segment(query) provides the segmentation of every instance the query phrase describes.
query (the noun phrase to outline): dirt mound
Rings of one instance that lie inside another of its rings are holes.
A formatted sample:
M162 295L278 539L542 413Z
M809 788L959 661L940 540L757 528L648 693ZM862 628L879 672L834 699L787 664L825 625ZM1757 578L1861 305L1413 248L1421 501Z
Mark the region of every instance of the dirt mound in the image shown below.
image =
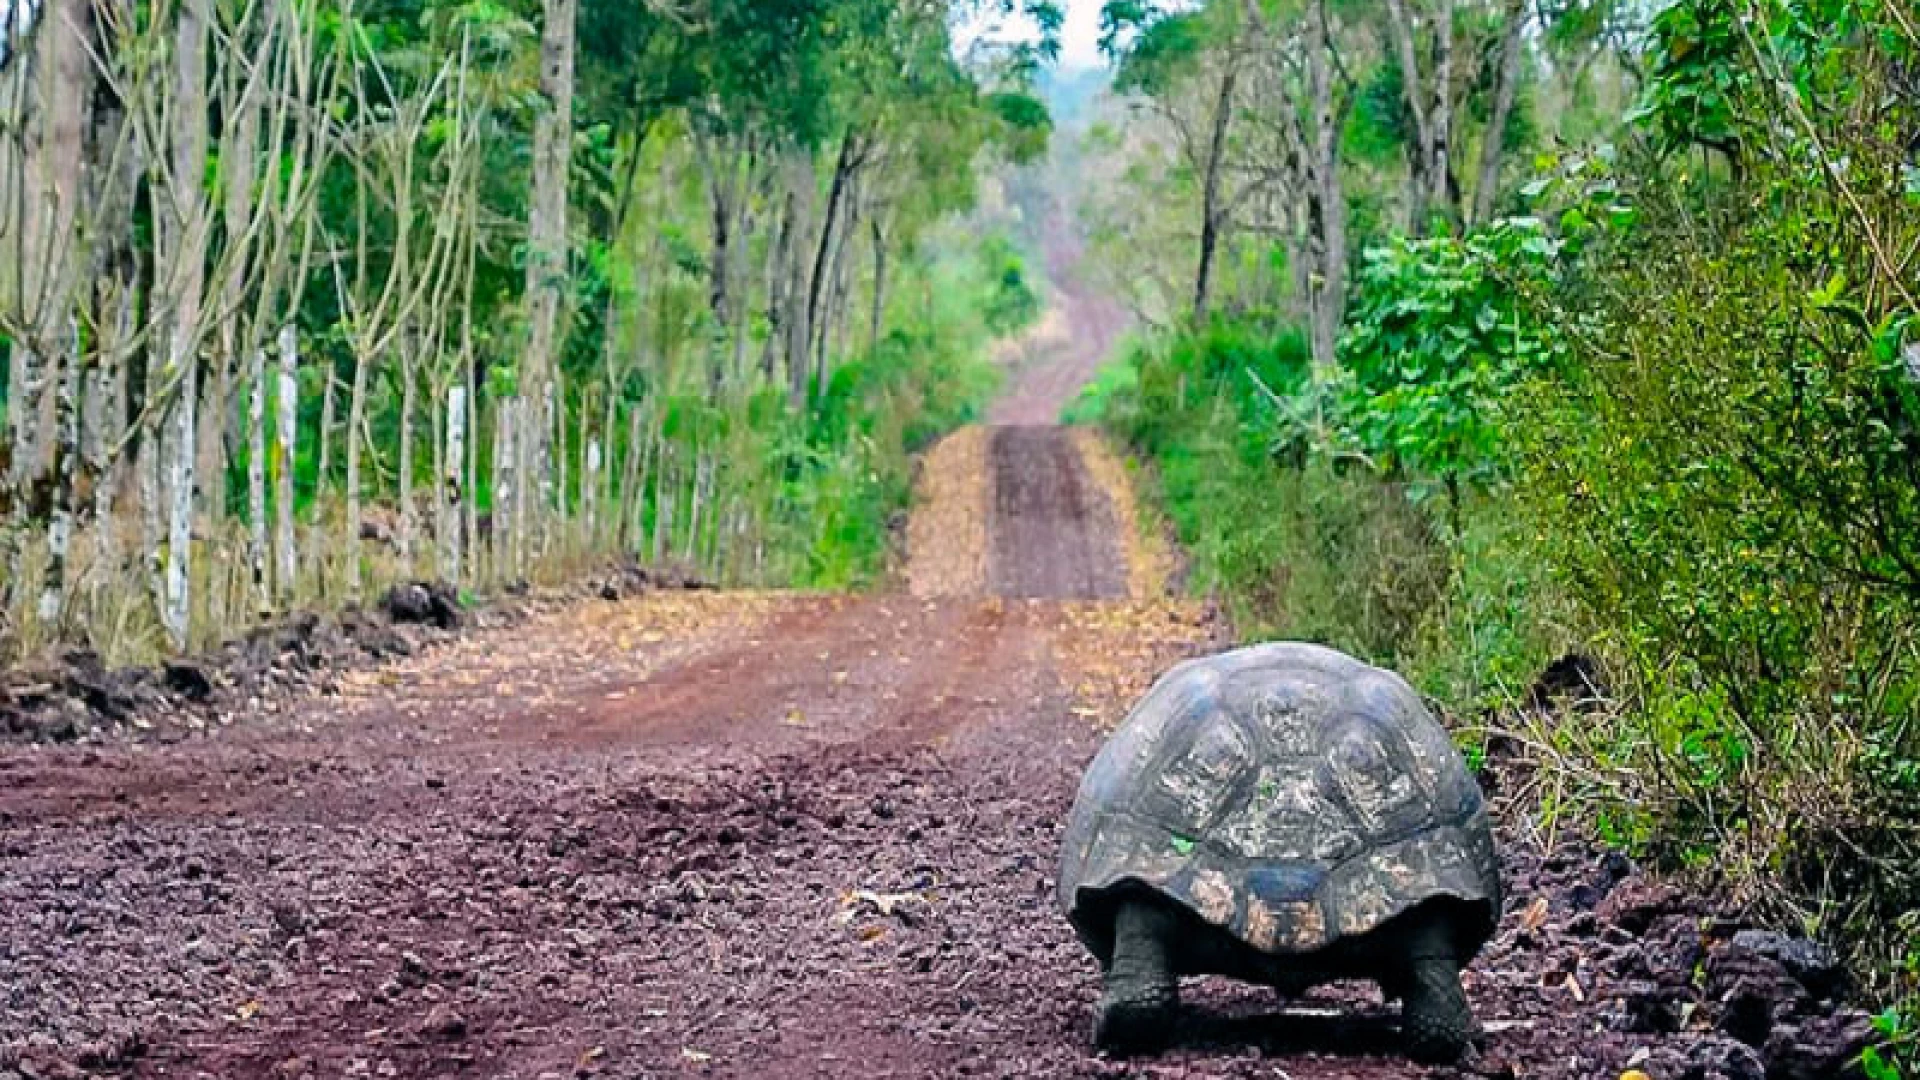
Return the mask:
M338 689L341 675L377 666L456 639L463 631L516 625L535 612L552 610L591 597L616 600L655 591L710 591L714 585L677 563L654 567L624 562L573 586L535 594L523 585L468 611L458 591L447 583L426 581L396 584L369 610L350 608L336 614L298 612L274 624L251 629L207 653L150 667L106 668L95 652L72 649L48 662L0 671L0 741L39 743L94 742L123 738L173 740L282 710L297 698Z
M378 606L396 624L431 625L444 630L457 629L463 620L457 589L443 582L414 582L396 584L389 589Z

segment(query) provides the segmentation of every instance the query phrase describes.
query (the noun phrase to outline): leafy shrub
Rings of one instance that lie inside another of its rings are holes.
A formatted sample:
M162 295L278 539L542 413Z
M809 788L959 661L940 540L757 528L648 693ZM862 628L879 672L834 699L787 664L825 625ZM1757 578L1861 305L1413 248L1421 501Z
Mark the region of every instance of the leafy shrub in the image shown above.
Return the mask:
M1700 213L1650 202L1634 238L1594 257L1590 326L1570 372L1534 387L1523 437L1528 492L1548 530L1552 556L1636 683L1664 799L1662 841L1678 856L1728 837L1742 837L1749 867L1858 905L1862 931L1920 900L1891 862L1910 849L1920 791L1909 763L1920 754L1910 723L1920 671L1912 646L1920 631L1920 473L1910 447L1920 421L1920 389L1901 356L1909 313L1868 309L1872 296L1847 284L1872 271L1848 264L1854 224L1846 210L1817 196L1771 204L1761 216L1725 210L1705 234Z
M1131 377L1109 376L1099 396L1107 422L1157 465L1160 501L1193 561L1192 587L1218 596L1243 638L1285 637L1323 642L1390 664L1401 656L1447 582L1447 557L1428 519L1410 502L1404 489L1326 461L1290 461L1273 422L1272 397L1298 394L1307 386L1309 362L1305 338L1295 329L1276 334L1261 326L1219 320L1198 332L1135 346L1129 358Z
M1457 505L1462 486L1484 489L1504 477L1509 466L1503 406L1523 377L1555 366L1561 349L1555 337L1524 304L1522 285L1547 280L1559 246L1538 222L1517 218L1464 238L1397 239L1369 250L1358 274L1356 294L1341 347L1343 382L1334 389L1345 434L1385 474L1412 477L1420 494L1433 480L1444 486Z
M988 330L997 335L1008 335L1025 328L1038 318L1041 308L1040 296L1028 281L1023 259L1011 244L1000 238L993 238L984 245L982 259L987 278L984 302L985 323Z
M1139 371L1132 363L1122 360L1102 367L1088 386L1084 387L1072 402L1062 411L1061 423L1071 425L1094 424L1104 419L1117 407L1116 400L1137 394L1139 385Z

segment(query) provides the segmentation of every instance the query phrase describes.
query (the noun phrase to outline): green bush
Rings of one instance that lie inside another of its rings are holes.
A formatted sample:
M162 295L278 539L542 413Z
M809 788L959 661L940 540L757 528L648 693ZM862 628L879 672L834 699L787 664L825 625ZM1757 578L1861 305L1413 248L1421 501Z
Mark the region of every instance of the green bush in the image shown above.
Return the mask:
M1331 389L1344 437L1386 475L1409 478L1420 496L1436 481L1448 494L1456 513L1463 488L1484 490L1503 481L1509 472L1506 404L1524 377L1556 366L1562 350L1557 338L1523 303L1523 288L1548 280L1559 243L1536 221L1510 220L1465 238L1397 239L1369 250L1360 268L1341 351L1340 382Z
M1123 360L1105 365L1097 372L1093 381L1081 391L1063 411L1060 419L1063 424L1074 425L1100 424L1116 407L1115 400L1137 394L1139 385L1139 371L1132 363Z
M1192 560L1192 588L1217 596L1243 638L1285 637L1327 643L1388 664L1400 660L1440 597L1448 578L1447 554L1427 517L1410 500L1405 488L1323 460L1295 461L1274 422L1273 396L1298 394L1306 387L1310 367L1305 339L1296 329L1276 333L1260 325L1220 321L1198 333L1136 344L1127 361L1132 375L1107 375L1091 400L1101 403L1105 421L1156 465L1159 501Z
M1730 208L1713 215L1648 200L1639 230L1589 262L1596 286L1577 317L1588 326L1573 370L1531 389L1524 440L1528 494L1547 530L1548 550L1635 684L1664 803L1661 842L1679 856L1729 837L1742 837L1754 868L1855 909L1856 931L1884 925L1920 901L1905 869L1920 806L1920 738L1912 723L1920 684L1920 466L1911 449L1920 421L1920 389L1900 347L1911 315L1848 283L1870 276L1848 209L1806 193L1752 214Z

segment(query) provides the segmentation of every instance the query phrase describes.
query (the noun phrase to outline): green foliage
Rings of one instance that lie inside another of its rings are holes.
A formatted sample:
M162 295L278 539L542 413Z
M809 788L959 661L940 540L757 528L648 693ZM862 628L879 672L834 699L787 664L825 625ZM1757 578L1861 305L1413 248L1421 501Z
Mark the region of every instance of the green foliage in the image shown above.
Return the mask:
M1195 587L1215 592L1242 635L1323 639L1400 668L1451 711L1525 729L1546 773L1539 816L1666 862L1720 874L1773 915L1850 943L1890 1010L1863 1068L1876 1078L1915 1074L1920 817L1920 325L1912 254L1920 248L1919 42L1905 10L1876 0L1678 0L1649 11L1604 0L1539 6L1541 65L1523 82L1509 148L1554 140L1534 166L1539 178L1496 204L1531 214L1459 236L1406 240L1396 192L1414 125L1393 56L1348 50L1340 164L1354 263L1337 365L1316 373L1262 362L1294 337L1244 313L1305 306L1297 286L1284 308L1259 287L1261 238L1228 239L1221 261L1224 323L1137 344L1124 374L1105 374L1068 413L1102 418L1153 462L1166 511L1192 555ZM1222 9L1112 2L1105 23L1127 87L1190 107L1194 87L1177 87ZM1490 110L1499 19L1479 8L1455 10L1456 146L1468 145ZM1181 253L1117 275L1124 282L1181 277L1192 242L1121 203L1101 240L1118 260L1149 244ZM1530 693L1547 664L1575 651L1597 663L1605 691L1574 719L1541 714ZM1128 190L1193 211L1193 171L1172 153L1125 174ZM1233 149L1247 153L1263 127L1244 123ZM1255 169L1287 158L1252 152Z
M1090 425L1100 423L1117 409L1119 400L1137 395L1139 386L1139 369L1131 362L1123 360L1103 365L1092 380L1062 412L1061 423L1071 425Z
M1920 1074L1920 941L1909 941L1893 967L1897 988L1895 1001L1873 1017L1873 1026L1879 1041L1863 1051L1860 1064L1867 1080L1900 1080ZM1914 918L1910 916L1905 921L1910 929Z
M1301 333L1221 320L1196 333L1133 347L1128 376L1106 375L1097 394L1105 421L1157 466L1160 502L1193 561L1192 587L1219 596L1243 637L1283 636L1325 642L1387 663L1405 656L1415 630L1432 610L1447 579L1447 559L1429 523L1398 488L1323 461L1297 465L1275 456L1270 393L1294 394L1307 387L1308 348Z
M1052 118L1045 104L1037 98L1024 92L1000 91L987 96L986 105L998 119L1002 127L1001 139L1010 160L1018 164L1030 164L1045 156L1053 128Z
M1196 12L1162 15L1137 24L1137 36L1121 62L1115 77L1114 86L1117 91L1160 94L1195 71L1205 51L1207 30L1203 14Z
M997 335L1006 336L1026 327L1038 318L1041 308L1040 296L1027 280L1023 258L1013 246L1002 238L992 238L986 244L981 255L988 278L984 314L986 327Z
M1757 75L1744 58L1747 50L1740 19L1731 0L1679 0L1662 9L1653 22L1652 69L1645 96L1633 118L1645 122L1661 147L1671 150L1699 144L1728 153L1738 153L1742 141L1736 111L1736 98L1751 94Z
M987 359L987 343L1000 332L991 325L1013 249L1003 239L994 238L947 255L928 270L927 293L939 300L918 309L908 326L885 335L876 351L837 366L826 392L799 418L788 414L777 395L767 400L735 434L732 458L778 462L777 482L764 491L775 525L768 545L777 563L767 569L770 580L808 587L838 589L875 584L885 568L894 520L911 499L912 455L954 428L977 421L999 383L1000 369Z
M1397 239L1370 250L1359 272L1342 350L1343 381L1334 389L1345 433L1376 465L1391 475L1440 479L1451 491L1463 484L1484 488L1505 475L1507 439L1502 405L1523 378L1554 367L1560 348L1551 332L1520 301L1526 290L1546 284L1558 244L1537 222L1512 219L1465 238Z

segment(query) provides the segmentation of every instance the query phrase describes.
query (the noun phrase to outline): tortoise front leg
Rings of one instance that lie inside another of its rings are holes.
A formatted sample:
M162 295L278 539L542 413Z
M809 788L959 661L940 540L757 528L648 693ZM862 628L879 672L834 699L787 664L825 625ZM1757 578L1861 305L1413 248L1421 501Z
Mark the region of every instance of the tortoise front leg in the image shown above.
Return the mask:
M1178 1009L1178 981L1171 950L1179 927L1173 916L1162 907L1143 901L1126 901L1116 911L1113 959L1105 974L1104 991L1094 1017L1094 1041L1099 1048L1121 1052L1148 1050L1163 1046L1169 1038Z
M1464 1056L1478 1032L1460 981L1460 966L1450 930L1444 920L1431 913L1409 933L1401 1022L1411 1058L1427 1064L1451 1064Z

